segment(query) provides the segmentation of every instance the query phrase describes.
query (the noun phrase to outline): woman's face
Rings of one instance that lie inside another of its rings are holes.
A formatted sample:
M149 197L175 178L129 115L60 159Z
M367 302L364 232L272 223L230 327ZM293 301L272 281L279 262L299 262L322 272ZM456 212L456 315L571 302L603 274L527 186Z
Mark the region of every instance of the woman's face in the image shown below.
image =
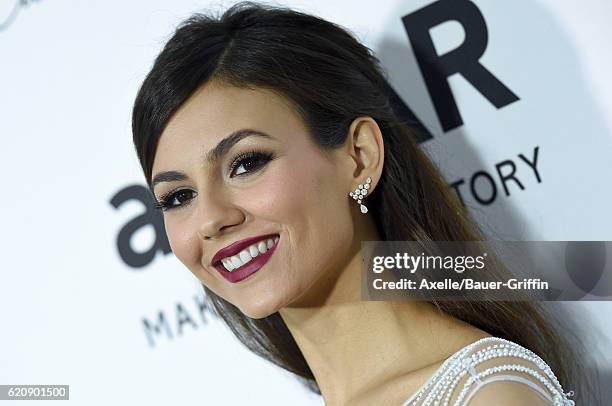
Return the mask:
M254 319L265 317L290 304L300 305L316 297L316 292L307 292L323 274L337 270L350 253L354 234L351 216L349 192L353 187L347 156L342 149L325 153L314 144L300 117L284 98L268 90L260 89L253 90L208 83L190 98L172 117L160 138L153 165L153 179L162 172L175 171L185 175L182 180L162 181L153 186L158 203L166 194L169 208L164 211L165 229L174 254L204 285ZM218 251L236 242L256 238L253 248L244 247L254 259L244 262L237 251L234 255L245 264L233 262L236 267L230 274L221 264L216 267L210 262ZM204 158L225 138L238 130L254 130L267 135L252 135L241 138L212 163ZM278 242L268 250L267 238L263 240L263 246L256 241L263 236L278 236ZM240 158L240 154L256 151L255 155Z

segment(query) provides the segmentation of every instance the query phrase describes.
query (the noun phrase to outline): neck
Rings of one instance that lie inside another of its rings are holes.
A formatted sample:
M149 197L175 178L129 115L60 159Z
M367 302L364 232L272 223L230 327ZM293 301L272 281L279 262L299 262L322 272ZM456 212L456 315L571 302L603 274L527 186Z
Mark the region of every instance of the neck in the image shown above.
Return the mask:
M361 254L359 250L338 275L320 282L327 285L326 290L313 289L318 292L325 291L325 295L313 302L282 308L279 312L294 338L312 371L327 405L353 404L358 400L385 387L391 388L391 383L401 379L402 384L397 395L406 398L422 384L440 363L460 348L488 334L464 322L440 312L427 302L407 301L362 301L360 296L361 266Z

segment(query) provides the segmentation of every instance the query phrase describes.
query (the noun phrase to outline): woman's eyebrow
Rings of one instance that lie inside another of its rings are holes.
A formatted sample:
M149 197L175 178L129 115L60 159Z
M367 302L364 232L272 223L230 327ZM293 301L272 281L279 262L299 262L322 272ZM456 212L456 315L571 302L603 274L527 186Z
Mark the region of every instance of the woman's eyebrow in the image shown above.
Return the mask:
M249 129L241 129L233 132L222 140L212 149L205 154L204 159L205 162L212 166L224 156L236 143L245 138L252 136L262 137L272 139L273 137L266 133L257 130ZM152 183L152 189L158 184L163 182L182 181L187 179L187 175L182 172L173 170L161 172L154 176Z

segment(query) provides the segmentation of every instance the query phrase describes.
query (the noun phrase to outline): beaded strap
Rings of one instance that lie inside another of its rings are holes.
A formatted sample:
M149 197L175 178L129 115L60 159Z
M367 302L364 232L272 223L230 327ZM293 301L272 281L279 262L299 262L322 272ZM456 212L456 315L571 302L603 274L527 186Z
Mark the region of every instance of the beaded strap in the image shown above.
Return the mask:
M551 395L544 389L539 385L528 379L524 377L515 375L507 374L497 374L480 381L479 379L477 386L472 389L467 396L467 400L466 398L463 403L467 405L471 398L476 395L479 389L488 384L492 382L499 381L513 381L528 385L530 387L536 391L540 397L547 401L552 403L553 399Z
M496 337L485 337L464 347L447 359L427 382L410 398L405 403L403 406L416 406L418 402L428 388L433 385L436 380L438 385L443 382L458 369L457 360L463 358L465 354L469 353L474 347L482 343L496 339ZM416 398L411 402L413 397ZM428 396L428 401L430 401Z
M554 400L556 400L560 397L562 397L561 392L552 385L550 381L533 369L519 364L504 364L499 366L488 368L474 376L470 377L464 386L457 399L454 404L455 406L461 404L461 400L465 397L469 388L475 381L477 379L483 378L493 373L511 370L523 372L533 376L545 385L554 395ZM561 406L563 403L559 403Z
M459 406L473 384L481 382L480 379L492 374L504 371L516 371L528 374L540 382L551 392L554 406L573 406L575 402L567 398L573 395L573 390L565 394L557 378L548 365L538 355L514 342L497 337L485 337L463 348L447 359L427 382L410 398L402 406L416 406L428 389L432 388L420 405L425 406L448 406L454 389L469 371L470 375L452 406ZM509 356L526 360L536 365L541 371L519 364L505 364L488 368L479 372L474 368L480 363L490 359ZM490 345L468 356L475 346L496 340L502 343Z
M443 379L445 374L449 374L450 370L446 368L450 365L454 365L454 361L459 358L460 358L472 349L476 345L482 341L492 337L487 337L477 341L463 348L447 359L421 388L410 398L405 402L403 406L407 406L412 398L415 397L410 406L415 406L422 396L427 389L439 378Z

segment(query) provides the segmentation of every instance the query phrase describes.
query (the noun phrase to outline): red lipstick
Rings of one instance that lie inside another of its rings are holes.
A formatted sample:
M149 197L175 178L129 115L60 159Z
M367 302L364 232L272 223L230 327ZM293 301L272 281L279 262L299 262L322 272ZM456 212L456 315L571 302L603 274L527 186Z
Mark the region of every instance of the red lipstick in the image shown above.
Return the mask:
M280 240L279 234L270 234L250 238L238 241L218 251L213 257L210 264L227 280L232 283L239 282L259 270L267 262L274 252ZM278 241L264 253L259 255L248 262L230 272L221 264L221 259L235 255L245 248L260 241L266 241L271 238L273 239L279 237Z

